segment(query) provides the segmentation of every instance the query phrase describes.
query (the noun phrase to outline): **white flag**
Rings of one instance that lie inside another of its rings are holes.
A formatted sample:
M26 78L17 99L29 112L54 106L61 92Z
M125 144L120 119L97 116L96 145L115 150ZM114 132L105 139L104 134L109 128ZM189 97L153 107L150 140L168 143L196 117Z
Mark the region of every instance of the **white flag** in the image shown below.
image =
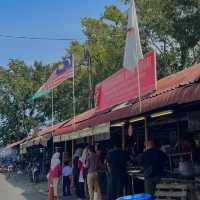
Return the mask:
M142 50L140 42L140 39L138 25L136 11L135 4L134 0L131 0L131 4L129 9L128 12L128 18L127 33L125 49L124 54L124 59L123 66L126 68L131 69L137 66L138 61L143 57Z

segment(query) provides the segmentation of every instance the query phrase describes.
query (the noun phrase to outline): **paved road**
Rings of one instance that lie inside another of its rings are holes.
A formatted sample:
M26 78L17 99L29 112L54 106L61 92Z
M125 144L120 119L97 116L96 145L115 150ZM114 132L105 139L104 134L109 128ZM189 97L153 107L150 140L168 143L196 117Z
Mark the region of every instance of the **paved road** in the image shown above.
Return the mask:
M47 196L36 191L35 187L32 186L32 184L22 177L21 178L19 177L20 176L7 178L5 175L1 174L0 175L0 200L47 200Z

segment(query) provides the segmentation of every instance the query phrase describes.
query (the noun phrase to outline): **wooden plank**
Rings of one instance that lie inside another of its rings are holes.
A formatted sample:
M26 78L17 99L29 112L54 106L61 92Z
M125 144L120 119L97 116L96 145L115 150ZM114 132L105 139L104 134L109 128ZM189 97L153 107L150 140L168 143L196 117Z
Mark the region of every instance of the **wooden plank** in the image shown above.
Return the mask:
M161 181L161 183L172 184L170 183L179 184L195 184L195 180L180 179L170 178L162 178Z
M158 197L187 197L187 192L186 191L176 192L172 192L168 191L170 192L156 191L155 196Z
M160 189L169 190L179 190L177 189L184 190L188 190L189 189L188 185L178 184L171 183L173 184L157 184L156 187L157 190L162 190Z
M168 199L170 198L156 198L153 200L163 200Z
M161 197L161 198L158 197L153 200L177 200L177 197L176 199L174 198L165 197Z
M163 197L159 198L155 198L154 200L187 200L187 198L185 197Z

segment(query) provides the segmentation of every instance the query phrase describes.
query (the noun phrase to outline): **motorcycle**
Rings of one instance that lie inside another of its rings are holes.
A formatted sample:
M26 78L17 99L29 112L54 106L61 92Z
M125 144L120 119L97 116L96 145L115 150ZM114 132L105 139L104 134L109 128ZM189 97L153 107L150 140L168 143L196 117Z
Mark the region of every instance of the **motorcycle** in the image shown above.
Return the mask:
M27 174L30 179L31 183L33 181L32 176L32 163L30 162L28 162L26 167L25 170L25 174Z
M35 162L34 164L33 162L32 171L32 180L34 183L38 183L40 178L39 179L40 175L40 163L39 162Z

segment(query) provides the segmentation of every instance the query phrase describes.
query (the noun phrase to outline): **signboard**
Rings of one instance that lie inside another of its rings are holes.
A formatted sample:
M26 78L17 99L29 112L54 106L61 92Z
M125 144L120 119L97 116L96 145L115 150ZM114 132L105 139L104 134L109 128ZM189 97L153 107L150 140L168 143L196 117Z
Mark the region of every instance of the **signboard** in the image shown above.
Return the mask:
M140 88L140 92L141 96L142 96L155 90L156 88L156 57L155 52L150 52L146 54L145 54L143 59L140 60L138 66L132 70L129 70L125 68L123 68L114 74L112 75L107 79L103 81L96 86L95 98L96 108L98 110L102 110L127 101L134 98L138 97L139 92L139 88Z

